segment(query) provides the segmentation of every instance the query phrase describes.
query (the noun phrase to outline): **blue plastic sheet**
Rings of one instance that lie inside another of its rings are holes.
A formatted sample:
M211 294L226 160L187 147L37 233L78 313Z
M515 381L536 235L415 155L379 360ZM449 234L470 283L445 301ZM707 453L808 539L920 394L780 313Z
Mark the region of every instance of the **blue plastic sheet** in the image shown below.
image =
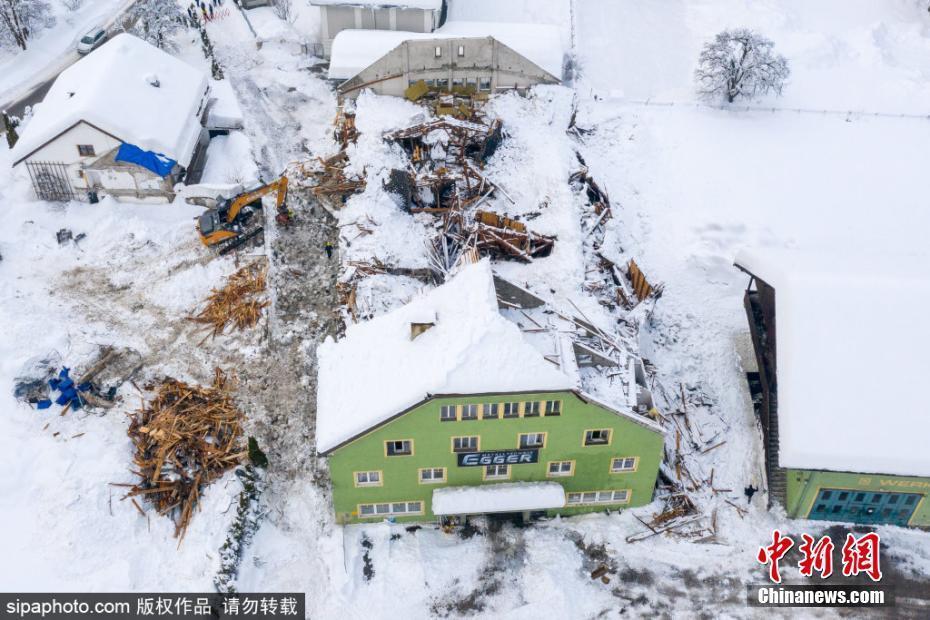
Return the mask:
M124 143L119 147L114 161L122 161L135 164L145 168L163 177L167 176L171 171L177 162L162 154L144 150L137 146L128 143Z

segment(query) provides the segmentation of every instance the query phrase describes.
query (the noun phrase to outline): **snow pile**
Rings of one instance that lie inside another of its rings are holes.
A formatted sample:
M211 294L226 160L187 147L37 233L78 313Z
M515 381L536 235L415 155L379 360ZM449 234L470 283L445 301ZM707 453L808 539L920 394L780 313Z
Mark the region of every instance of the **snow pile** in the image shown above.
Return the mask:
M169 157L186 167L190 161L201 130L199 115L208 89L206 76L198 70L132 35L120 34L61 73L26 126L13 152L14 161L22 160L47 142L81 121L91 124L120 140ZM151 83L152 75L157 76L158 87Z
M925 453L927 420L914 414L925 409L926 396L923 381L930 373L930 332L926 325L926 309L930 304L930 263L925 256L864 255L858 247L854 252L837 253L765 250L739 253L736 263L775 288L777 329L776 336L780 465L786 467L906 475L930 476L930 462ZM876 434L876 424L880 424L887 430Z
M317 448L324 453L434 394L519 392L572 388L570 379L548 363L523 337L518 327L499 314L489 261L485 260L464 268L452 280L401 308L361 324L350 325L340 343L328 340L319 347L319 381L317 423ZM435 325L415 338L411 338L411 323L421 322L423 316L435 317Z
M389 7L401 9L441 10L443 4L443 0L331 0L310 0L310 5L321 6L347 6L369 8L376 8Z
M339 32L333 40L329 73L329 79L349 79L407 40L421 40L459 38L477 38L492 37L525 57L558 79L562 77L562 64L565 51L559 31L556 27L544 24L531 24L476 22L448 22L432 33L351 29Z
M432 497L432 512L436 515L459 515L538 510L563 507L565 503L565 494L561 485L555 482L534 482L532 483L509 483L460 487L447 487L434 490Z

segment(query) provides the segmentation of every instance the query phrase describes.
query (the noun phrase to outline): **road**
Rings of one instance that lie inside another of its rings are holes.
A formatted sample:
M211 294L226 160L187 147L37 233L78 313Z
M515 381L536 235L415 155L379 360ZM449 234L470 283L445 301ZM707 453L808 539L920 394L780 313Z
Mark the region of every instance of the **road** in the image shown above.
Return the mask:
M42 100L59 74L79 60L80 56L73 45L67 52L60 57L56 63L42 72L37 83L19 89L19 92L10 99L0 103L0 109L5 110L12 116L22 116L26 108ZM111 37L120 32L131 27L131 23L127 18L127 13L137 0L127 0L120 7L116 14L104 22L103 26ZM0 125L0 134L5 129Z

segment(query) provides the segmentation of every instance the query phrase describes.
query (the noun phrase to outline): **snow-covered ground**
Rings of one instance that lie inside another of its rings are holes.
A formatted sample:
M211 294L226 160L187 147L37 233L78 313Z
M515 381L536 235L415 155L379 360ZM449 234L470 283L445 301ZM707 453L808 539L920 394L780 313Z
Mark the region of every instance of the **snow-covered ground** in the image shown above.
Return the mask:
M63 3L55 1L49 3L56 22L53 27L43 30L27 42L27 50L23 52L18 48L0 49L0 104L6 105L27 94L30 89L51 78L77 59L76 45L80 38L94 27L108 27L124 9L135 0L86 0L74 11L67 10Z
M310 618L462 617L555 618L691 616L751 617L742 585L764 579L754 554L775 526L794 532L818 532L823 525L786 520L758 495L744 518L722 500L745 506L744 485L761 486L760 444L739 357L750 349L741 300L746 278L731 266L735 252L744 246L793 247L841 245L909 253L926 262L923 159L930 120L893 114L927 114L930 17L918 0L853 0L529 1L451 0L450 19L553 22L576 47L579 78L570 86L541 88L528 97L502 96L488 107L503 119L509 135L484 171L515 200L496 197L491 208L514 215L540 211L530 227L560 237L553 255L527 266L510 263L499 266L514 281L537 283L561 303L574 302L603 322L612 317L581 289L588 258L581 248L583 202L566 185L578 150L614 205L603 249L612 256L635 258L650 279L667 285L640 343L668 387L695 386L714 404L695 413L691 423L725 434L727 445L694 459L695 468L728 492L695 494L708 511L717 510L717 545L657 537L626 544L650 509L555 520L524 529L489 525L471 537L387 524L339 528L332 521L324 467L311 456L306 428L275 448L293 460L270 472L265 518L245 553L236 585L240 591L304 591ZM104 417L35 411L12 400L12 379L26 359L53 349L76 365L99 343L137 347L147 361L142 381L166 375L205 383L215 365L261 359L267 343L248 337L199 344L202 334L183 318L235 267L233 258L210 259L195 237L193 206L55 205L35 201L23 172L10 172L8 152L0 145L0 194L6 223L0 231L0 386L0 464L6 474L0 486L0 545L13 560L0 564L0 583L8 590L210 590L240 484L231 476L212 484L179 549L169 520L151 513L143 518L110 484L130 481L131 448L123 415L138 405L138 393L124 386L125 403ZM268 8L248 12L262 43L260 51L237 11L207 27L245 116L244 130L212 143L204 181L228 183L261 174L268 181L295 158L331 154L335 99L298 44L316 40L317 10L299 1L295 25L283 24ZM403 163L402 154L384 143L380 132L405 125L423 111L405 101L364 95L358 101L359 144L350 147L351 172L367 174L368 187L339 211L342 257L424 267L433 216L402 214L380 186L389 169ZM694 105L690 74L701 43L726 25L759 27L789 59L794 73L783 98L758 102L765 111L721 110ZM930 537L922 532L882 526L888 557L899 572L925 582L930 572ZM375 315L409 298L421 285L412 279L378 276L364 280L358 296ZM282 324L279 334L312 351L319 331L302 332L303 318ZM295 424L256 410L251 424L271 436ZM187 33L179 55L204 67L196 35ZM603 562L617 569L610 584L590 580L589 572ZM564 133L574 104L584 133L578 140ZM299 281L311 296L332 290L331 280ZM59 247L54 233L64 227L88 237ZM378 232L362 237L347 223L375 219ZM315 384L299 372L291 391ZM838 114L800 112L796 109L858 111ZM676 104L643 106L645 99ZM28 61L37 72L45 61Z

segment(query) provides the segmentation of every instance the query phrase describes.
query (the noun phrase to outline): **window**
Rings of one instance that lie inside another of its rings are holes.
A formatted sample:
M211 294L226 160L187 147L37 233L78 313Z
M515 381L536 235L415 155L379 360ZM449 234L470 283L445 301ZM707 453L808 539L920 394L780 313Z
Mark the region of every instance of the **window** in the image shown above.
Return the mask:
M385 442L386 456L404 456L413 454L413 444L412 440L390 440Z
M363 471L354 473L355 479L355 487L376 486L382 486L382 476L380 471Z
M509 465L486 465L484 473L484 480L495 480L510 479L510 469Z
M499 409L500 405L496 403L487 403L482 405L482 419L495 419L499 418Z
M459 45L457 49L457 53L458 57L464 57L465 55L465 49L464 45Z
M482 77L479 81L479 90L484 91L491 91L491 79L488 77Z
M411 515L423 513L423 504L419 501L401 501L397 502L370 504L360 504L358 507L358 515L361 517L382 517L398 515Z
M561 401L556 400L552 401L545 401L545 416L559 416L561 413Z
M442 405L440 408L440 417L441 421L456 421L457 418L456 413L456 405Z
M538 417L540 414L540 403L536 401L524 403L524 417Z
M469 404L467 405L463 405L462 407L461 420L478 420L478 404Z
M638 464L638 457L619 457L611 459L610 473L619 473L632 472L636 471Z
M547 474L548 477L561 477L572 476L574 472L575 461L552 461L548 463Z
M452 83L453 87L456 88L460 88L464 87L464 79L462 78L453 78Z
M449 82L448 78L440 78L436 80L437 87L441 90L448 91L449 87Z
M610 442L611 433L610 429L597 429L595 430L589 430L585 431L584 442L583 446L608 445Z
M567 494L567 505L600 504L609 504L628 503L630 498L630 492L628 488L621 490L613 490L586 492L573 492Z
M477 436L465 436L461 437L452 437L452 451L456 453L463 452L473 452L478 451L479 439Z
M519 417L519 403L513 402L503 403L503 418L515 418Z
M442 47L440 46L435 46L435 48L434 53L436 58L440 58L442 55Z
M419 480L420 484L431 484L443 482L446 480L446 468L424 468L419 470Z
M519 435L519 449L529 449L542 448L545 446L546 438L546 433L523 433Z
M95 156L95 150L93 145L76 145L80 156L85 157L91 157Z

